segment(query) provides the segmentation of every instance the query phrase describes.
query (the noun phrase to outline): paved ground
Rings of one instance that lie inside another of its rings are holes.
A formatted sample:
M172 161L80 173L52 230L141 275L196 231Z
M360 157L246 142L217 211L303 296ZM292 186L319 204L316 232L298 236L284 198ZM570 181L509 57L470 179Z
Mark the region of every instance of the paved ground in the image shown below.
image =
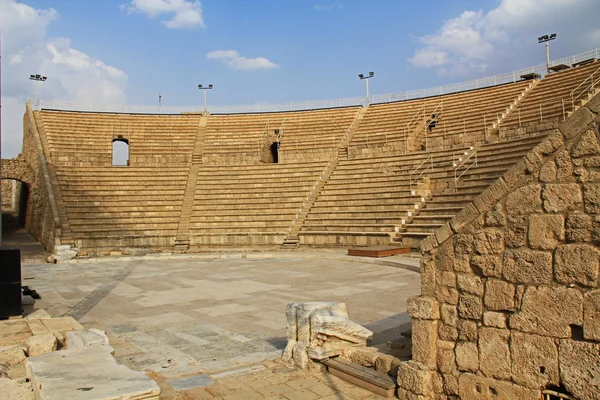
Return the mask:
M107 258L68 264L35 264L23 266L23 284L34 288L43 297L35 305L55 316L72 316L87 328L98 328L107 332L117 360L133 369L146 371L161 384L164 399L319 399L339 399L372 398L372 394L327 374L311 373L286 366L279 360L285 344L285 308L288 303L302 301L346 301L350 318L375 332L373 343L379 344L398 337L409 321L405 311L407 298L420 293L420 275L408 269L345 256L342 252L303 252L298 253L257 253L182 257L149 257L142 259ZM389 264L400 262L415 265L418 260L394 257L383 261Z

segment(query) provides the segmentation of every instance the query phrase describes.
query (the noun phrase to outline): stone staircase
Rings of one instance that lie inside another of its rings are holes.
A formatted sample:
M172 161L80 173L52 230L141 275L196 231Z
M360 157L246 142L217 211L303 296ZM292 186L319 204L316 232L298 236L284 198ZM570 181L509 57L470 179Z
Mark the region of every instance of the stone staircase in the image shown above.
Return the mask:
M519 106L530 92L540 83L540 79L533 79L529 85L525 89L507 108L503 113L498 116L497 120L492 123L492 131L497 133L498 130L503 120L510 116L513 110L517 110Z
M393 239L392 243L418 249L421 241L452 219L459 211L470 203L508 169L513 165L544 138L543 135L504 142L497 142L484 145L476 150L478 155L477 165L472 165L458 182L434 195L422 208L416 210L408 222ZM454 180L454 168L447 168L445 181Z
M303 223L316 199L323 188L342 157L347 157L348 151L348 146L361 121L362 121L367 110L366 107L360 109L348 130L338 146L337 151L333 153L332 159L328 164L313 187L299 212L296 217L292 222L292 226L289 229L289 233L282 245L282 249L294 249L298 247L300 243L298 235Z
M196 185L198 177L200 165L202 164L202 157L203 143L206 132L208 117L203 115L200 120L196 139L192 156L192 163L189 169L189 173L186 187L180 213L178 228L174 245L174 252L179 253L187 252L190 246L190 239L189 235L191 218L192 216Z

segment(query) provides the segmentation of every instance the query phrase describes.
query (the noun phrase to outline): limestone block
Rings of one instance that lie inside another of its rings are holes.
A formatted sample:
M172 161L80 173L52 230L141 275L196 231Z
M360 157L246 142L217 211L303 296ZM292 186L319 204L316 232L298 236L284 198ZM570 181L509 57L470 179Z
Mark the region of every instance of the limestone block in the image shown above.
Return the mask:
M456 326L448 325L443 323L439 323L438 326L438 339L445 341L456 341L458 338L458 331Z
M471 273L472 274L457 274L457 283L458 289L466 293L473 294L478 296L482 296L484 291L483 288L483 283L481 278Z
M433 371L424 368L424 367L413 361L399 364L397 382L400 388L411 391L417 394L424 395L431 395L433 388Z
M100 330L91 328L83 330L71 331L67 332L66 344L68 348L77 348L90 346L95 345L108 345L109 341L106 333Z
M557 174L557 170L556 163L552 160L551 160L547 162L541 167L539 174L539 180L542 182L552 182L556 180Z
M0 364L15 365L20 363L25 360L25 355L24 350L22 345L8 345L6 346L0 346Z
M488 377L499 379L510 380L511 376L511 365L509 343L510 335L510 331L503 329L499 329L486 327L482 327L479 331L479 342L480 370Z
M557 150L564 145L564 138L562 134L558 131L554 130L553 132L549 134L545 139L534 148L534 151L538 152L543 155L547 156L553 154Z
M586 129L588 125L595 119L593 115L586 107L581 107L567 119L560 124L558 128L567 139L571 139Z
M469 371L474 372L479 369L479 353L478 348L476 343L468 342L458 342L455 348L455 352L456 362L460 371Z
M435 235L437 239L437 242L441 244L445 242L448 238L452 236L454 232L452 230L449 224L447 223L446 223L436 230Z
M571 151L571 156L576 157L591 156L600 154L600 146L593 130L589 129L581 135L579 140L573 147Z
M458 313L461 318L468 319L473 319L478 320L482 318L483 306L481 297L467 294L464 294L459 297L458 309Z
M459 212L450 222L452 229L457 233L461 233L462 229L467 225L474 221L474 220L480 216L480 213L472 203L470 203Z
M437 348L437 367L440 372L445 373L450 373L456 369L455 356L454 350L455 346L455 342L451 341L444 341L438 340L436 348Z
M521 221L519 224L515 224L511 223L508 228L505 229L505 246L509 248L515 248L522 247L527 245L528 227L528 217L521 217Z
M485 214L485 225L488 227L502 227L506 225L506 216L503 209L502 204L498 203L492 207L492 209Z
M558 282L568 284L579 284L583 286L595 287L597 284L600 265L600 252L596 247L585 244L568 244L556 247L554 266L555 277Z
M521 215L525 215L540 212L542 204L541 197L541 185L537 184L532 184L517 189L508 195L506 201L506 211L508 214Z
M478 328L477 323L473 321L466 320L460 319L458 325L458 329L459 339L465 341L469 341L473 342L478 340Z
M436 366L436 346L438 326L438 321L433 321L414 319L412 321L412 359L428 367L433 368Z
M566 236L567 240L572 241L586 242L592 240L592 217L589 215L581 213L576 213L574 214L569 214L566 220Z
M438 271L436 275L436 284L439 286L456 287L456 275L454 272L448 271Z
M553 249L565 239L564 217L561 215L537 214L530 215L529 236L530 248L541 250L548 250Z
M573 173L573 166L572 161L569 154L569 151L565 149L556 153L555 161L558 167L557 172L557 181L564 181L572 177Z
M558 184L548 184L545 186L542 194L544 210L547 212L559 212L579 209L582 205L582 197L579 185L575 183L562 183Z
M453 247L450 242L446 242L438 248L435 257L437 270L442 271L453 271L454 257L454 251Z
M571 337L571 330L569 325L577 325L581 326L583 323L583 296L577 289L573 289L561 287L538 287L530 286L526 288L522 301L521 312L512 315L509 320L509 324L510 328L519 330L525 332L560 338L567 338Z
M472 255L470 262L472 267L479 269L484 276L489 277L502 277L502 255Z
M574 341L570 340L560 340L559 347L559 354L560 376L562 382L571 395L581 400L596 400L600 398L600 383L597 378L600 376L600 364L598 360L600 352L600 344Z
M558 349L554 339L546 337L521 333L513 330L512 334L510 348L510 353L512 357L512 377L516 384L531 388L538 388L550 385L559 386Z
M584 186L583 191L584 207L586 213L595 214L600 214L600 183L587 183L582 186Z
M481 230L475 233L474 238L474 248L477 253L482 255L487 254L497 254L501 253L504 249L504 236L502 230L489 228L491 229L487 229Z
M439 287L436 292L436 299L441 303L446 303L455 305L458 304L459 293L456 289L447 287Z
M502 311L507 310L511 310L514 308L515 286L505 281L493 279L490 279L486 281L485 290L484 303L488 310Z
M583 326L584 338L588 340L593 340L600 341L600 290L592 290L594 291L587 292L584 297L584 319Z
M453 375L449 374L443 374L444 384L444 392L447 394L453 396L451 395L457 396L459 393L459 380L458 376Z
M459 378L459 396L461 400L517 400L539 400L541 396L540 390L535 390L526 388L507 382L492 379L472 374L462 374Z
M454 237L454 246L455 254L471 254L473 251L473 246L474 236L470 234L456 234Z
M55 351L57 350L57 339L54 335L50 333L45 334L33 336L28 339L26 343L28 356L32 357Z
M440 309L440 315L442 322L448 325L456 326L458 319L457 309L455 305L447 304L441 304Z
M429 256L423 256L421 260L420 266L421 274L421 294L424 296L430 296L434 297L436 289L436 273L435 262L433 259L428 261L423 260Z
M52 317L45 310L41 309L38 309L33 312L25 317L24 319L27 320L34 320L51 319Z
M435 320L440 318L440 306L438 302L434 299L429 297L419 296L413 296L408 299L407 304L407 312L409 316L416 319Z
M538 284L548 283L552 282L552 254L546 252L526 249L520 250L509 249L505 251L503 262L503 274L505 279L511 282L519 283Z
M600 96L594 96L587 104L586 102L585 108L589 109L592 113L599 114L600 114Z
M488 311L483 313L483 324L486 326L498 328L502 329L506 328L506 318L504 314L499 312Z

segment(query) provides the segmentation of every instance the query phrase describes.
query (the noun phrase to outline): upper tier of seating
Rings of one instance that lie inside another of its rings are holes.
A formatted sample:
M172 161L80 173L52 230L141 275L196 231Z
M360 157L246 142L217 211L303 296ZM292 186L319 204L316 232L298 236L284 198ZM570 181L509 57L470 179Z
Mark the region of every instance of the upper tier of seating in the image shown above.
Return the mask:
M130 166L141 165L156 162L167 162L176 160L180 163L189 161L197 135L200 115L147 115L70 112L43 110L41 115L50 153L50 159L60 164L61 159L66 165L110 165L112 161L112 140L121 137L129 142ZM99 161L86 164L86 159Z
M575 97L579 96L591 81L587 80L588 84L582 83L594 73L597 80L600 76L600 62L593 62L589 64L549 74L540 81L539 85L525 97L515 109L511 110L510 115L501 122L500 130L515 128L525 125L547 122L563 121L579 104L571 102L571 93Z
M321 152L335 148L346 133L360 108L356 107L346 107L344 108L291 112L233 115L213 115L209 117L203 147L203 159L212 162L235 160L243 162L259 161L264 144L264 140L276 130L281 134L280 151L283 161L288 154L316 151Z

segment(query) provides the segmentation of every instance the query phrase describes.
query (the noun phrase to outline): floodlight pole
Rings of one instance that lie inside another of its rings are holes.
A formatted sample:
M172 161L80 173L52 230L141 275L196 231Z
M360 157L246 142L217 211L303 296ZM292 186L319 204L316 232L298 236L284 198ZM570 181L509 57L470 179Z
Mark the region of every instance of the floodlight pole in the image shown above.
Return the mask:
M158 95L158 99L159 113L161 110L161 106L162 94L159 93Z
M211 84L210 84L206 87L201 84L199 84L198 87L199 89L204 91L204 111L206 114L207 110L207 91L213 89L213 85Z
M39 98L38 94L39 92L38 85L40 81L43 82L47 80L47 77L39 74L31 74L29 79L35 81L36 95L36 109L39 108Z
M547 35L542 36L538 38L538 43L545 43L546 53L546 72L549 73L549 65L550 61L549 54L549 41L556 39L556 35L554 32L553 34Z
M362 75L364 74L359 74L358 76L361 80L365 80L366 84L366 100L367 106L370 102L369 89L369 85L368 80L374 76L374 72L369 72L369 75L367 76Z

